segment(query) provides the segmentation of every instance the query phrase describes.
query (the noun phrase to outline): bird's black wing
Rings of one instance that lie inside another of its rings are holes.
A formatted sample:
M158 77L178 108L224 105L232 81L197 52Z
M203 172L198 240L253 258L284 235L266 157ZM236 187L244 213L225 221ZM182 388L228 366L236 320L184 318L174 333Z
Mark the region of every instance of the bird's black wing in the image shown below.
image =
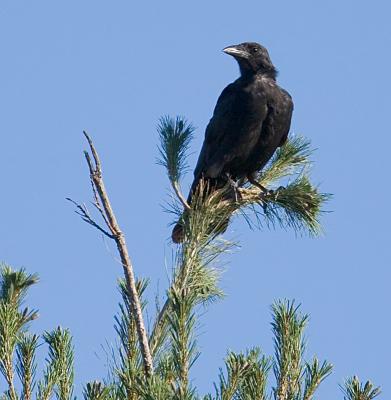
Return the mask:
M235 88L235 84L232 83L224 89L219 97L215 107L213 115L206 128L204 141L200 153L194 172L194 177L197 181L203 174L207 176L208 169L211 159L216 156L219 151L219 147L227 131L227 127L229 123L230 117L235 101L237 94Z
M294 106L293 103L292 98L289 93L285 90L279 87L283 96L283 100L281 106L281 110L279 110L279 114L281 114L281 121L279 121L279 129L282 131L281 140L279 144L279 147L283 145L287 140L291 124L292 115Z
M268 100L267 115L262 124L262 130L257 143L248 159L247 170L248 174L251 175L262 170L273 155L277 148L282 146L287 140L290 128L293 109L293 104L292 99L288 92L276 85L268 88Z
M265 99L261 96L258 101L254 102L253 95L248 93L244 88L241 81L237 80L225 88L219 98L216 105L213 116L206 129L205 138L195 170L194 174L195 184L201 176L213 179L220 177L225 168L230 169L234 163L241 163L241 160L245 160L258 140L261 129L262 123L267 114L267 107Z

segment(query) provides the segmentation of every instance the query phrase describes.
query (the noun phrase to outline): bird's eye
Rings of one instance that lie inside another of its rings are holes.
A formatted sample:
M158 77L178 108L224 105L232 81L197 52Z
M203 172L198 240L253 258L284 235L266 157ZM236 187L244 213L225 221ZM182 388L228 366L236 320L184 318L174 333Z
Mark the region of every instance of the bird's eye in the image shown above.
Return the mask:
M253 48L253 52L255 53L258 52L258 48Z

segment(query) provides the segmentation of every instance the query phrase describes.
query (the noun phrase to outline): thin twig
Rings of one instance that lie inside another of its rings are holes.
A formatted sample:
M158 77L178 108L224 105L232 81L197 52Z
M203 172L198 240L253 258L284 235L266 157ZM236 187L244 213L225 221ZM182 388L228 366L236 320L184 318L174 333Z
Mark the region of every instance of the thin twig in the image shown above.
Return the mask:
M179 187L179 186L178 182L174 181L171 181L171 184L174 191L179 200L187 211L191 210L191 208L190 206L184 197Z
M87 140L89 144L92 154L94 158L95 164L95 173L99 172L101 175L101 165L99 157L97 152L93 144L92 140L85 130L83 133ZM86 155L88 155L88 152L85 152ZM89 165L91 164L90 162Z
M66 198L66 200L67 200L74 204L79 211L75 211L76 214L80 216L83 220L84 221L94 227L100 231L108 237L114 240L114 236L108 232L108 231L103 228L96 222L91 218L86 208L81 205L70 198Z
M93 175L94 171L94 169L89 153L86 151L84 151L84 155L86 159L89 169L90 173L90 175ZM83 131L83 134L86 135L87 135L86 132Z
M84 135L88 142L93 160L88 151L83 152L89 169L95 202L95 206L101 214L111 234L95 223L83 207L71 200L77 207L84 221L94 226L99 230L115 241L119 252L124 273L132 312L135 319L141 353L142 357L146 376L149 377L153 374L153 362L149 346L147 334L143 318L140 299L137 292L133 268L128 251L124 235L120 228L110 202L103 180L102 175L101 164L99 156L89 135L84 131Z

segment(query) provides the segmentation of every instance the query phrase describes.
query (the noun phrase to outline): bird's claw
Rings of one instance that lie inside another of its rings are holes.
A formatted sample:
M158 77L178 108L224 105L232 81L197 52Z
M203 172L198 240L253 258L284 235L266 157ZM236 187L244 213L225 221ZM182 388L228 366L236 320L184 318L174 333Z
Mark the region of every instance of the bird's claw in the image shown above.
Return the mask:
M274 197L274 201L275 199L276 201L279 194L280 193L286 189L284 186L280 186L276 189L266 189L265 187L265 191L262 191L259 195L260 198L263 199L267 196Z
M278 193L286 189L284 186L280 186L276 189L266 189L263 193L263 195L278 195Z
M260 199L261 198L264 198L266 196L270 196L274 194L276 192L272 189L269 189L263 188L259 194Z
M233 180L229 174L227 174L228 184L229 182L230 187L233 192L233 196L235 200L236 204L237 203L241 200L242 200L242 195L239 189L239 185L237 181Z

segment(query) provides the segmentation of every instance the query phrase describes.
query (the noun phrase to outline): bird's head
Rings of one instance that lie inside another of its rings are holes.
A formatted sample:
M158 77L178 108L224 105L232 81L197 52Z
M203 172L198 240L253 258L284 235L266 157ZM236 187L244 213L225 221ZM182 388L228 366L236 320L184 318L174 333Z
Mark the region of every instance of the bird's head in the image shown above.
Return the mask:
M223 52L232 56L237 60L242 75L254 74L259 72L275 78L277 74L277 71L271 61L270 57L266 48L259 44L254 42L246 42L236 45L229 46L223 49Z

